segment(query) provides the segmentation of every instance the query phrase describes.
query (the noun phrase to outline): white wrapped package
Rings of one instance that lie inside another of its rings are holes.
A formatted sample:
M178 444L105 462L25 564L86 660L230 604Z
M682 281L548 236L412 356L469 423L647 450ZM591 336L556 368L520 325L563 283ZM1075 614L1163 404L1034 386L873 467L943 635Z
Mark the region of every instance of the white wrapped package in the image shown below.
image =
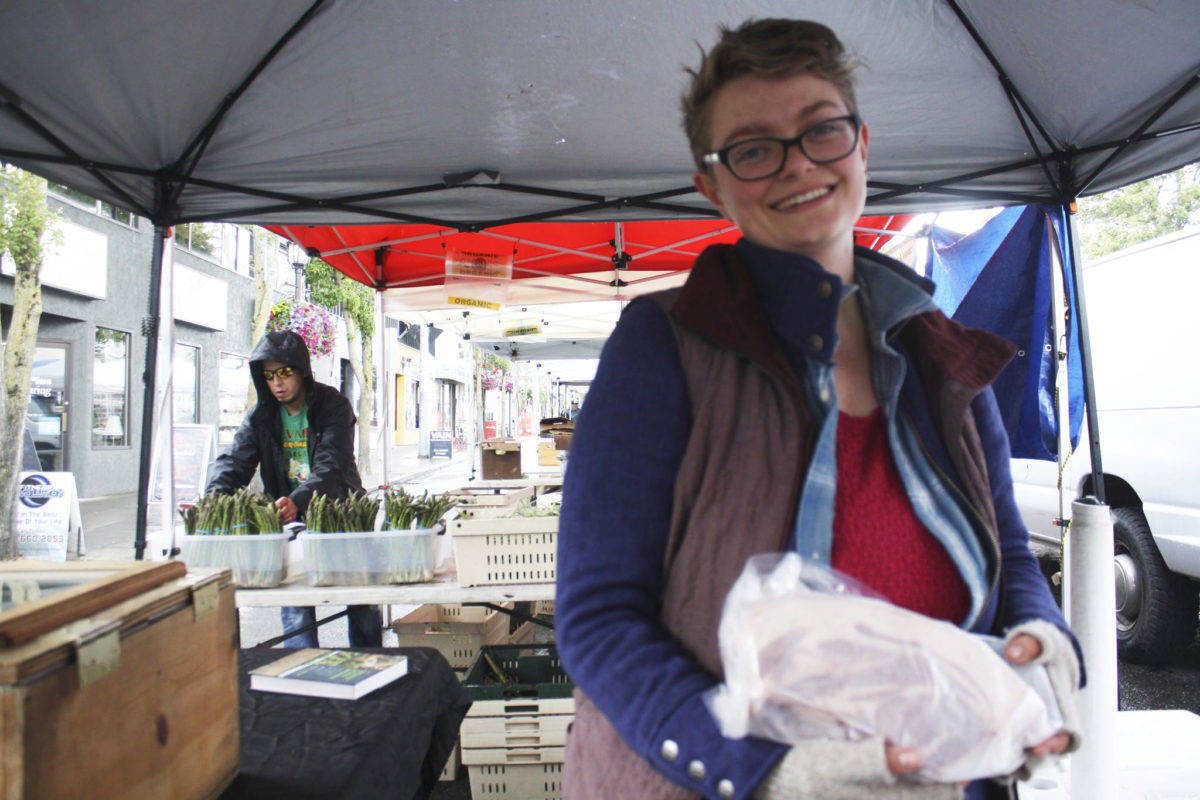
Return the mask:
M705 698L725 737L756 736L794 745L808 738L858 739L876 735L895 745L915 748L924 760L917 777L942 783L1011 774L1026 761L1025 751L1056 733L1061 721L1028 682L1045 676L1020 676L983 638L869 595L872 591L826 568L808 566L794 553L753 556L727 596L718 633L726 681Z

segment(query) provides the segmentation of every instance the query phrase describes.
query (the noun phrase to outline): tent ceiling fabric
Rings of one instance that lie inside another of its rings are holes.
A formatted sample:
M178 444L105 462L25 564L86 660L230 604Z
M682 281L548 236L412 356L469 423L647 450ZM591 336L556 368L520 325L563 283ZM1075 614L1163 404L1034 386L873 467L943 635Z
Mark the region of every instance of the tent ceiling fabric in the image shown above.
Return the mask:
M178 0L109 2L11 0L0 6L0 157L164 224L203 219L285 224L400 222L473 229L553 214L573 222L712 217L712 210L691 188L692 166L677 119L683 65L696 61L696 44L712 45L717 24L778 15L814 18L830 25L864 60L859 101L870 130L870 210L876 213L1070 199L1157 174L1200 158L1200 98L1195 0L1076 0L1060 3L1029 0L708 0L680 3L623 0L570 5L531 0L398 3L364 0ZM1131 145L1089 181L1123 139L1144 133L1154 136ZM1027 109L1036 152L1013 106ZM996 69L1008 75L1011 99Z
M510 304L549 303L588 296L597 299L621 299L678 284L696 257L709 244L736 242L741 233L730 221L686 220L614 223L523 223L466 234L434 226L377 225L308 226L304 225L267 226L271 231L297 242L351 278L384 290L395 308L436 308L446 306L445 261L448 251L469 250L513 258L513 278L506 302ZM911 214L860 218L856 232L856 243L876 250L911 219Z

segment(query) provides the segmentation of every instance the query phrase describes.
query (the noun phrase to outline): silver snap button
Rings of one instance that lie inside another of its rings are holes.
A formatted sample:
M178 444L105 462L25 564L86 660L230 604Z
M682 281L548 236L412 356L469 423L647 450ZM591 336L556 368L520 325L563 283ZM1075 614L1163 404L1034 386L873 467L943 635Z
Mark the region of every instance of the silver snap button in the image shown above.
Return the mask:
M663 758L670 762L675 761L678 757L680 751L678 745L674 740L663 740L660 751Z
M704 764L698 760L693 760L688 764L687 773L689 777L696 781L702 781L706 775L706 769Z
M824 340L819 334L813 334L808 337L807 343L810 351L815 354L822 352L824 346Z
M734 784L728 779L723 779L718 783L717 790L718 796L724 800L728 800L734 796Z

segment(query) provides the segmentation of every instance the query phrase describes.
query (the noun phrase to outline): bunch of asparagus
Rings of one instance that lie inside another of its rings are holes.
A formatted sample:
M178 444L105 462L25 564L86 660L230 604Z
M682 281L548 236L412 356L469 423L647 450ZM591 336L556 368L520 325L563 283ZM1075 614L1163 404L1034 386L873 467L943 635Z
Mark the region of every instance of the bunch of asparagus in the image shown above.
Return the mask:
M193 506L180 508L187 535L214 535L222 538L200 538L184 545L186 561L192 566L217 566L232 568L236 584L243 587L264 588L278 585L283 578L282 543L250 538L245 535L278 534L282 531L279 514L270 498L243 488L231 495L207 494Z
M309 504L305 519L307 529L312 532L334 533L339 532L369 532L375 530L375 521L379 508L379 502L363 493L352 493L348 496L339 500L320 494L314 495Z
M265 496L243 488L230 495L210 493L201 498L194 506L180 508L186 534L240 535L281 532L281 524L278 512L271 500Z
M395 488L386 490L384 501L384 516L385 530L406 530L414 527L431 528L436 525L449 510L456 504L456 500L446 495L430 495L427 490L420 498L410 494L402 488Z

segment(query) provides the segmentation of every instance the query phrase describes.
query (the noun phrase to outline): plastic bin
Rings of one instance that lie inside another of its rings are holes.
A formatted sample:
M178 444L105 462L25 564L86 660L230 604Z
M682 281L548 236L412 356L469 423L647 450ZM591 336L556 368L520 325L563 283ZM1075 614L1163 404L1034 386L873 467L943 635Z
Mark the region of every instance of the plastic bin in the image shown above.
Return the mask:
M180 558L190 567L225 567L231 569L236 586L247 588L270 588L281 584L285 573L285 547L288 534L282 533L272 534L235 535L231 534L204 534L184 535L179 538Z
M435 563L437 531L430 529L419 528L401 531L320 533L306 532L298 536L303 548L304 560L310 583L319 586L350 586L421 582L432 580Z
M512 646L485 646L463 682L465 690L473 702L461 727L461 760L468 773L474 800L558 800L561 796L561 774L565 751L566 732L574 716L573 686L560 663L554 645Z
M470 713L486 714L489 708L495 708L497 713L505 713L504 705L513 698L527 698L534 701L538 699L571 698L574 686L562 666L554 644L537 644L535 645L483 646L463 683L466 692L474 704ZM501 701L497 706L487 701ZM533 710L524 713L539 713Z
M510 642L508 614L492 610L483 622L463 621L458 615L443 612L445 607L437 605L424 605L395 621L390 626L397 635L400 647L430 647L439 650L454 669L468 668L473 664L482 644L506 644Z
M553 583L556 579L557 534L559 518L555 516L484 519L456 519L451 521L450 529L460 585L464 587L476 586L539 583Z

